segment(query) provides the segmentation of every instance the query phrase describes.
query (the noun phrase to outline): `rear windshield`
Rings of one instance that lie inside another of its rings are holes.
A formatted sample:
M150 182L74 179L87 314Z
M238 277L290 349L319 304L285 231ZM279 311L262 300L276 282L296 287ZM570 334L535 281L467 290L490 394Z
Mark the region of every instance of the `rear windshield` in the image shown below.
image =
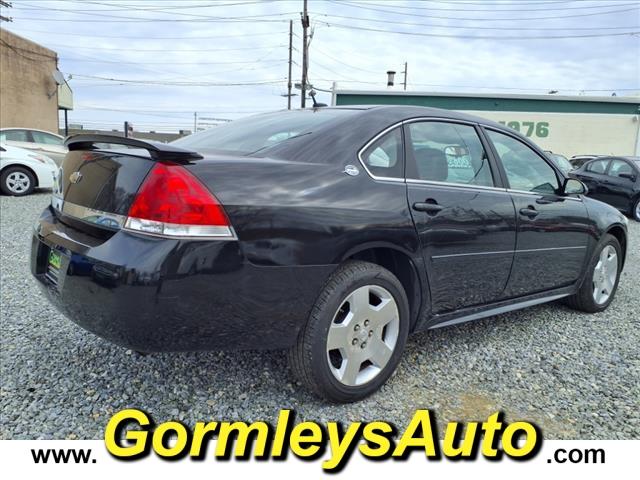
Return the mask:
M357 110L341 109L317 109L315 110L301 110L278 112L253 116L241 119L181 138L171 143L177 146L188 149L197 151L205 149L244 155L252 154L293 138L309 134L325 123L354 114Z

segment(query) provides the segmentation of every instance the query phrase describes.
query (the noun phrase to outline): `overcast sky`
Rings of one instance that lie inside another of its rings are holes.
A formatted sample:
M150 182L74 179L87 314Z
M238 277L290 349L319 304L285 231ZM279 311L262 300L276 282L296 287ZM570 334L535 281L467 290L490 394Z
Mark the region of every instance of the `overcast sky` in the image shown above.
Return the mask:
M300 80L302 29L300 21L303 0L261 1L217 0L12 0L13 7L1 13L14 19L2 27L58 52L59 66L73 89L76 108L70 114L70 122L115 129L128 119L140 130L161 130L193 129L193 112L198 112L201 125L213 121L202 118L236 118L252 113L286 108L286 89L289 19L294 20L293 82ZM455 1L308 0L313 36L310 46L310 83L327 90L335 80L342 89L386 89L386 70L397 70L396 83L401 83L404 61L408 62L408 90L424 91L543 93L557 89L561 94L622 95L640 91L640 1L464 0ZM330 94L319 93L317 100L330 103ZM293 98L294 106L299 106L300 96Z

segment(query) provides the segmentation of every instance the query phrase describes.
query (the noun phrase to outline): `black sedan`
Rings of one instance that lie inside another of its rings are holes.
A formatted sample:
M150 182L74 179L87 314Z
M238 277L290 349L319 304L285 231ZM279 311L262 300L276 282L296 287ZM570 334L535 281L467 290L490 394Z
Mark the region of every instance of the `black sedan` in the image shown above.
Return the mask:
M636 221L640 221L640 157L599 157L586 163L581 167L571 172L570 176L579 179L588 187L588 196L609 204L621 211L633 217Z
M302 383L319 395L337 403L358 400L377 390L397 368L408 333L464 322L559 299L584 312L601 312L613 301L627 249L627 219L614 208L584 197L584 184L565 177L536 145L513 130L483 119L449 111L417 107L370 106L277 112L246 118L165 145L124 138L89 135L72 136L65 141L70 151L62 165L52 200L37 222L32 241L31 270L49 299L72 321L108 340L141 352L249 348L288 348L292 367ZM119 143L129 149L103 150L99 143Z

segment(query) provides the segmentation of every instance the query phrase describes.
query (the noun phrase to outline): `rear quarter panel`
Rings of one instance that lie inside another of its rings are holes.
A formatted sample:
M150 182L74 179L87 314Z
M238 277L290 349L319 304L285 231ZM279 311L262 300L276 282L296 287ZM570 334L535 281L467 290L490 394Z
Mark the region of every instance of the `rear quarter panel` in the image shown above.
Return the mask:
M401 182L377 182L369 178L356 160L350 163L358 166L360 173L354 177L343 173L345 165L309 163L264 159L221 162L199 161L187 167L205 183L223 204L248 261L257 265L319 265L338 264L345 256L363 246L390 246L411 255L418 251L419 242L413 225L406 198L406 185Z

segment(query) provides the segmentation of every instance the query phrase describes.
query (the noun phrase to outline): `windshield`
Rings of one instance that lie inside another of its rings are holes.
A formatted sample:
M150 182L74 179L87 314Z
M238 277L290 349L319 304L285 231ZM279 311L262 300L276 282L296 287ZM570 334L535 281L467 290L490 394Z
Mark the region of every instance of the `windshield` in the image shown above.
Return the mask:
M230 122L177 140L171 143L182 148L198 151L204 149L209 149L243 155L251 154L285 141L289 139L311 133L320 126L334 119L354 114L357 110L339 109L316 109L314 110L306 110L284 111L253 116Z
M561 155L557 154L551 154L552 158L555 162L562 172L566 174L574 169L573 165L569 162L567 158Z

